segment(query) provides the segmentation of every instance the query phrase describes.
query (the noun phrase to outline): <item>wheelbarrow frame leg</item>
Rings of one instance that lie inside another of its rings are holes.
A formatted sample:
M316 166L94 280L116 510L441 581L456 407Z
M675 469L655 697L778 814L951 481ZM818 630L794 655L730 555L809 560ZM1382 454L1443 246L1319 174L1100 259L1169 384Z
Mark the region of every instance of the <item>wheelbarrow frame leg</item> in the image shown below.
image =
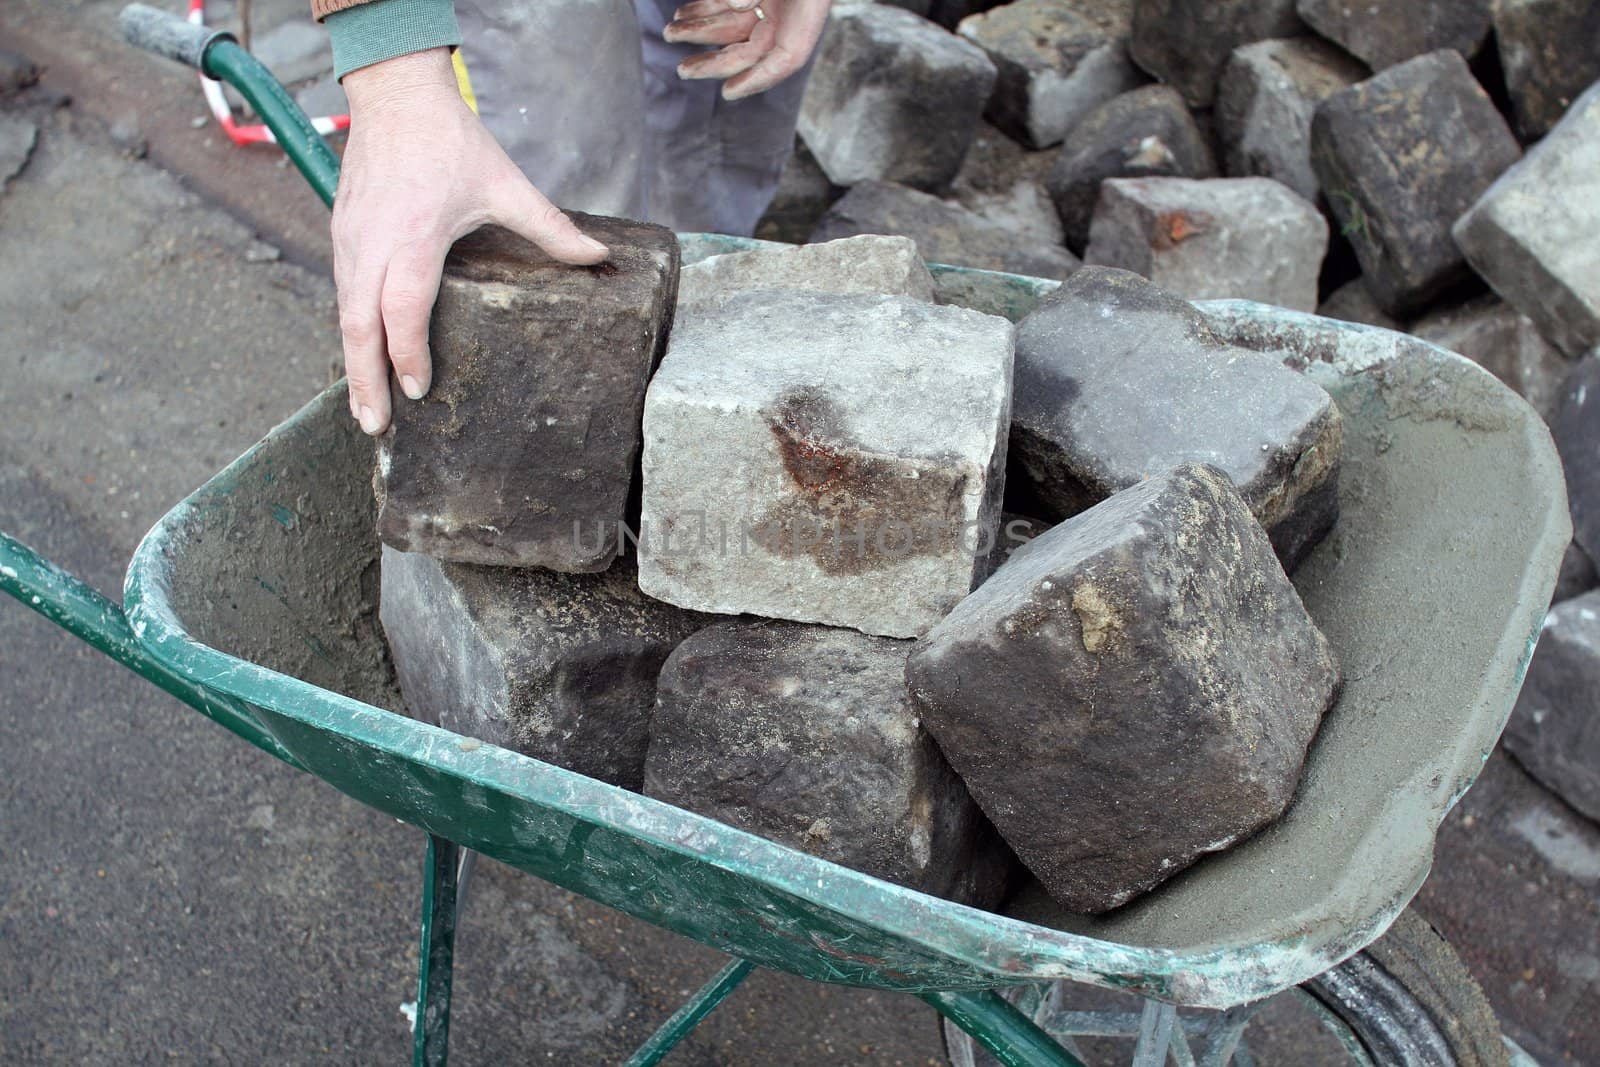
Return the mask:
M676 1011L626 1062L625 1067L654 1067L753 971L755 965L745 960L735 959L726 965L709 981Z
M413 1038L413 1067L445 1067L447 1060L453 969L454 942L457 919L456 900L461 849L458 844L430 833L424 862L418 985Z
M919 994L921 998L971 1036L1006 1067L1086 1067L1081 1061L993 989L975 992L931 992Z

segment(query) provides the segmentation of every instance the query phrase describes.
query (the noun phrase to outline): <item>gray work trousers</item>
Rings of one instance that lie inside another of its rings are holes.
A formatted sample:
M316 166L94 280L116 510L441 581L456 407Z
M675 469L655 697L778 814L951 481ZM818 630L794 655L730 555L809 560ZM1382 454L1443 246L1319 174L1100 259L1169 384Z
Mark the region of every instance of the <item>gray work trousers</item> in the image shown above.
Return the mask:
M767 206L790 154L806 71L765 93L732 104L720 98L721 81L682 81L674 73L678 62L702 48L664 43L660 35L680 0L538 0L456 0L463 37L462 53L484 123L538 188L563 208L649 220L677 230L749 235Z

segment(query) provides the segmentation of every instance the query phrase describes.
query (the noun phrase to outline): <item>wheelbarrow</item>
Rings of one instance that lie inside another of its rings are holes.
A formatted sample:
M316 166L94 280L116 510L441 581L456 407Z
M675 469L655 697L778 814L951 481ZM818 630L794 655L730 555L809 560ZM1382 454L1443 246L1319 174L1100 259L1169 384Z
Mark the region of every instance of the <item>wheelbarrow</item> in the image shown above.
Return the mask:
M327 390L169 512L144 538L129 567L121 607L0 533L0 588L264 751L426 832L414 1062L446 1062L458 879L463 849L482 854L726 953L731 961L659 1028L628 1063L656 1064L757 966L835 984L920 996L945 1018L954 1062L1077 1066L1081 1035L1131 1036L1135 1065L1253 1063L1244 1034L1253 1004L1297 986L1315 1002L1357 1063L1505 1063L1497 1029L1458 959L1405 910L1429 871L1436 829L1491 753L1522 683L1570 532L1562 472L1545 426L1527 404L1470 361L1405 335L1239 301L1199 305L1225 339L1284 358L1333 394L1347 420L1339 526L1294 575L1306 605L1337 650L1348 682L1310 750L1298 793L1284 818L1246 842L1202 862L1138 901L1099 918L1064 913L1040 891L1024 891L1001 916L923 895L593 779L408 718L391 677L373 603L378 551L370 480L373 448L348 417L342 383ZM232 38L135 5L123 17L130 39L230 82L249 100L326 203L332 201L338 162L286 93ZM935 265L939 299L1018 319L1057 283ZM1095 986L1144 998L1127 1012L1073 1008L1070 991ZM685 261L754 245L753 241L684 234Z

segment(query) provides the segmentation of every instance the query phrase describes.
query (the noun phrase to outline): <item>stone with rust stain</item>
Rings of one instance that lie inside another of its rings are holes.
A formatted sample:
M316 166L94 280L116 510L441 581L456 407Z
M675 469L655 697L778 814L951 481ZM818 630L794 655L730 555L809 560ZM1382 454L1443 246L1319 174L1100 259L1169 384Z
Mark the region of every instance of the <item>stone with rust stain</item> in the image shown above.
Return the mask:
M1282 184L1266 178L1191 179L1177 178L1111 179L1103 183L1091 223L1085 263L1131 270L1188 299L1243 298L1309 312L1316 306L1320 267L1328 246L1328 223L1312 204Z
M1193 463L1154 476L1035 538L923 639L908 660L907 681L926 725L983 810L1025 865L1063 905L1096 914L1119 906L1176 874L1202 856L1228 847L1278 818L1292 799L1307 748L1336 693L1340 675L1331 650L1279 566L1265 534L1221 470Z
M998 78L986 110L991 121L1019 141L1037 149L1061 142L1091 109L1118 94L1141 84L1146 79L1127 55L1133 0L1015 0L963 20L957 32L983 49L997 66Z
M1002 492L1011 392L1013 325L991 315L892 296L851 296L763 291L696 308L676 329L645 401L640 583L646 593L692 609L848 626L878 635L908 637L924 632L968 592L980 574L984 533L994 531Z
M1190 105L1201 109L1212 105L1220 76L1232 51L1241 45L1265 39L1289 37L1306 32L1294 9L1294 0L1135 0L1130 53L1135 62L1158 79L1181 92Z
M1381 307L1391 315L1408 316L1467 275L1466 262L1451 235L1451 226L1521 153L1507 125L1458 52L1442 50L1412 59L1324 99L1311 125L1312 163L1332 213L1355 249L1367 286Z
M1321 192L1310 159L1310 126L1317 105L1331 94L1366 78L1366 68L1336 48L1312 36L1256 42L1234 50L1221 77L1216 104L1217 125L1224 147L1225 171L1231 176L1260 176L1280 181L1308 201L1316 202Z
M1216 176L1216 164L1210 147L1180 95L1168 86L1154 85L1124 93L1094 109L1073 130L1071 140L1057 156L1045 184L1061 220L1067 246L1081 254L1088 243L1090 224L1102 183L1105 179L1167 176L1206 178Z
M1377 72L1420 55L1448 48L1470 59L1488 37L1493 0L1297 0L1297 13L1312 29L1370 66Z
M389 546L452 561L580 572L604 570L619 553L618 521L624 518L637 463L643 395L671 324L680 256L675 236L663 227L578 214L578 225L610 248L610 260L596 267L564 266L510 231L488 227L458 240L446 263L430 330L434 382L423 401L408 401L395 384L392 428L379 440L376 485L379 535ZM599 539L578 537L577 527L607 530Z
M872 3L835 7L816 55L798 119L798 131L831 182L848 187L869 179L891 181L931 190L945 189L958 172L996 78L995 66L980 48L929 21L899 7Z
M1269 356L1222 344L1194 306L1128 272L1086 266L1018 325L1011 465L1054 518L1065 518L1117 492L1184 462L1209 462L1226 472L1267 530L1285 565L1292 570L1335 522L1343 419L1326 391Z
M1600 5L1591 0L1499 0L1494 5L1495 38L1517 130L1525 140L1534 140L1546 134L1585 90L1600 79Z
M693 305L720 302L738 293L762 288L843 294L882 294L899 295L932 303L935 283L913 240L900 236L863 235L816 244L758 249L709 257L682 269L677 303L680 311Z
M810 238L814 243L859 234L892 234L912 238L926 262L973 267L1055 279L1065 278L1080 265L1077 257L1061 245L997 223L965 207L899 184L869 181L857 185L828 209Z
M632 558L625 557L603 574L564 574L538 569L517 569L446 563L418 553L402 553L385 546L382 554L380 615L407 708L414 717L628 789L640 789L658 671L676 645L712 619L647 598L638 590Z
M1504 172L1454 224L1454 239L1474 269L1505 299L1533 321L1542 334L1569 356L1577 358L1600 346L1600 244L1592 238L1600 229L1600 93L1598 83L1576 101L1562 120L1517 163Z
M644 793L763 837L910 888L983 908L999 903L1013 860L919 721L905 687L905 662L911 643L829 627L741 620L709 626L678 646L661 670L645 775Z

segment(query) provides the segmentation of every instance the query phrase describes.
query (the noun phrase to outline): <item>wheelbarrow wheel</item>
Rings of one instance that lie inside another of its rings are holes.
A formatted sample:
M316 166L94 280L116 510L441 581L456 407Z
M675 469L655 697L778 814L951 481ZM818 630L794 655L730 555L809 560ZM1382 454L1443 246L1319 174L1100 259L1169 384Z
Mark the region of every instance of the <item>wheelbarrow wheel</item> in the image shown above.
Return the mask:
M1336 1033L1351 1061L1385 1067L1508 1067L1508 1056L1497 1021L1479 985L1442 936L1420 915L1408 908L1375 944L1300 988L1327 1029ZM1072 1011L1063 1008L1071 982L1045 987L1014 987L1003 994L1078 1058L1084 1058L1075 1037L1137 1037L1155 1002L1148 1002L1144 1012ZM1203 1012L1179 1021L1187 1055L1172 1053L1172 1062L1218 1067L1230 1063L1254 1065L1245 1031L1254 1009L1248 1006L1229 1013ZM999 1067L1000 1062L948 1019L941 1020L946 1053L953 1067ZM1169 1062L1159 1049L1136 1048L1132 1062L1156 1064Z

